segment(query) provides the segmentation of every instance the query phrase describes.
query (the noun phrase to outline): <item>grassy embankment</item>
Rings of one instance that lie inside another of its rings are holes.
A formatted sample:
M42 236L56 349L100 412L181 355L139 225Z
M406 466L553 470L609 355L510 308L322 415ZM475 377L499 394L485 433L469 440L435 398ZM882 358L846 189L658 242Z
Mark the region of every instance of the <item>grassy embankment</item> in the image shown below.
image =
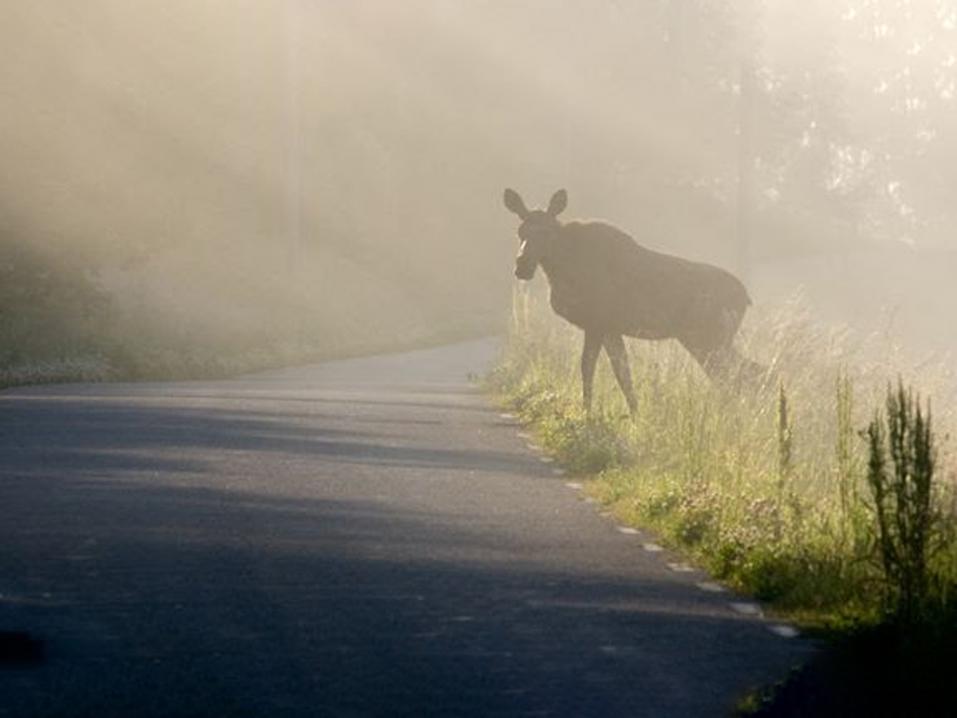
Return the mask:
M887 414L888 388L900 380L935 400L932 427L939 440L930 507L934 517L927 553L926 618L934 636L949 632L942 645L953 647L953 589L957 584L957 543L954 539L955 473L946 438L955 424L953 379L945 362L913 364L884 337L855 338L850 332L817 327L795 304L771 313L754 312L746 323L738 346L745 355L771 368L762 385L731 387L712 384L677 343L632 342L629 346L639 399L637 418L631 420L604 359L596 379L596 410L590 418L581 412L579 370L580 332L560 322L540 300L516 317L501 362L489 378L490 388L534 430L541 444L575 474L586 478L586 491L609 507L620 521L654 530L664 543L680 551L735 588L751 594L800 625L840 641L864 631L872 643L872 627L895 623L893 604L900 597L882 562L865 431L878 409Z
M403 331L372 333L339 332L325 329L322 325L302 334L290 331L241 336L206 335L193 331L166 332L149 328L138 329L121 326L107 326L103 332L76 342L63 341L50 351L35 355L21 354L0 365L0 389L16 386L72 382L191 380L225 378L245 373L300 364L433 346L490 333L488 326L478 323L460 328L432 327L407 328Z

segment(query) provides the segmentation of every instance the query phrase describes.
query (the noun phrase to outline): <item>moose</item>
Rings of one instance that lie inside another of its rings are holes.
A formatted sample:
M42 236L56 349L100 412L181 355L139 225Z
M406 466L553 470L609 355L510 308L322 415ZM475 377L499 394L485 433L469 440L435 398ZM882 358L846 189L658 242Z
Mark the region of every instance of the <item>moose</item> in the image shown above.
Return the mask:
M642 247L629 234L603 221L561 221L557 218L567 206L567 193L563 188L554 193L546 209L529 210L520 195L511 188L504 192L504 205L522 220L517 233L521 243L515 264L515 277L529 281L541 265L550 286L550 305L557 314L584 331L584 344L581 359L582 397L586 413L591 409L593 380L598 357L603 346L632 416L637 405L623 336L654 340L673 338L678 340L711 378L723 377L736 365L754 365L738 356L732 343L751 300L743 284L733 274L714 266L664 254Z

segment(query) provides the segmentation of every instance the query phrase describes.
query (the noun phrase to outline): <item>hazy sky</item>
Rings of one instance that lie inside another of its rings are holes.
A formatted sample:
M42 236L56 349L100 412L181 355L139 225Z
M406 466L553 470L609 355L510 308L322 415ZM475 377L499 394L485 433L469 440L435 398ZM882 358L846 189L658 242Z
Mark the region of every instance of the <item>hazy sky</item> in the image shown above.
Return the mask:
M311 313L317 326L491 326L507 307L515 246L513 218L500 206L503 187L514 186L534 205L567 186L570 217L608 217L651 247L736 267L742 123L748 123L754 191L747 199L752 246L749 276L759 298L806 283L835 308L896 281L923 287L924 253L895 254L907 248L937 249L930 267L953 261L957 9L954 2L926 0L769 1L764 3L706 2L363 0L212 1L37 0L0 6L0 153L0 229L66 256L78 250L111 287L196 321L269 323L287 309ZM953 292L920 298L940 309L957 307ZM754 73L749 101L741 103L744 71ZM885 276L887 253L897 275ZM829 285L813 289L823 273Z

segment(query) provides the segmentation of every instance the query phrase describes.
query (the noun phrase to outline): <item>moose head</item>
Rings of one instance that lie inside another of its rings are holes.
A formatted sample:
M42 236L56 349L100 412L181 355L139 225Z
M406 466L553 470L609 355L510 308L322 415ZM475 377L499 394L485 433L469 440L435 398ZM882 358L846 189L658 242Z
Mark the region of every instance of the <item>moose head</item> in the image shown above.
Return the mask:
M551 198L547 209L528 210L520 195L512 189L506 189L504 195L505 206L523 221L517 232L521 242L519 253L516 258L515 277L526 281L532 279L539 264L547 257L553 240L563 226L557 218L567 205L567 192L563 189L558 190Z

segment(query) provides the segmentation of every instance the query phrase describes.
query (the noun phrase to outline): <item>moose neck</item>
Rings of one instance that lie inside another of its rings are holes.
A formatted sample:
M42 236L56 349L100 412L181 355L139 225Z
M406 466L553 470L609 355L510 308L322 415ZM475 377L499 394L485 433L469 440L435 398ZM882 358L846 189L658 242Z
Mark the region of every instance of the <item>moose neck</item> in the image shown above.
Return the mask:
M550 283L554 283L558 279L567 274L574 264L569 262L568 251L568 238L564 224L551 241L551 246L546 254L540 259L540 265Z
M546 277L551 284L554 280L557 266L552 257L546 257L541 260L539 264Z

